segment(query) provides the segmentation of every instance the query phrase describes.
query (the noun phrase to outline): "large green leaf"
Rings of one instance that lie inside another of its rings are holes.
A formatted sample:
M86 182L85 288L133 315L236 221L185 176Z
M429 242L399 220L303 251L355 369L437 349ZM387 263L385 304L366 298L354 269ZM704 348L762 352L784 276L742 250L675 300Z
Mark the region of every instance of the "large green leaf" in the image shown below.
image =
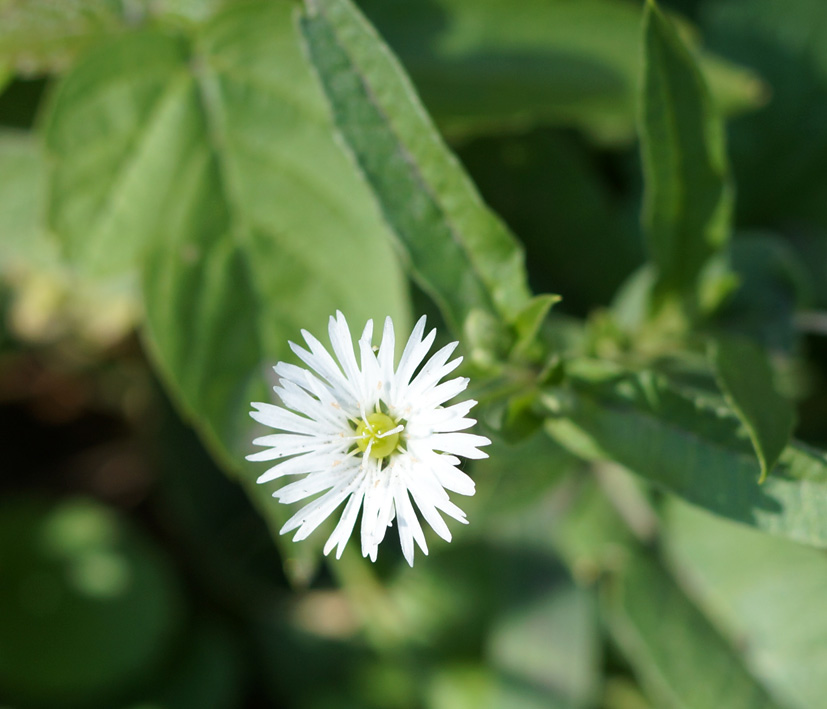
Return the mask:
M616 640L658 707L673 709L708 709L712 707L726 707L730 709L775 709L779 707L747 671L733 648L725 642L710 623L681 591L670 577L655 561L639 550L629 550L621 568L611 580L606 597L606 609L610 627Z
M309 56L329 100L337 127L378 200L386 219L399 238L424 289L433 297L456 332L460 332L472 310L491 311L512 322L529 298L525 278L522 252L501 221L483 204L475 188L430 121L401 66L349 0L315 0L309 3L300 24Z
M740 646L748 668L792 709L807 709L820 705L827 694L827 673L820 670L827 665L827 618L824 613L824 590L827 586L827 561L823 553L718 519L672 499L666 507L664 539L668 558L688 591L728 638Z
M495 130L502 127L517 128L543 123L580 126L606 140L632 140L635 128L635 99L639 78L641 4L624 0L521 0L518 12L510 0L429 0L362 0L358 3L399 57L421 93L425 105L440 124L452 134ZM705 53L698 58L716 101L725 111L737 111L756 105L762 94L762 83L751 73Z
M748 340L731 337L717 338L710 351L710 356L717 375L719 385L732 409L742 421L754 446L761 468L760 483L765 480L790 440L795 419L793 407L790 401L779 393L774 384L774 375L771 364L762 348Z
M672 24L650 0L645 9L643 33L644 58L640 131L645 183L643 219L651 257L658 271L658 287L662 293L691 294L701 269L710 256L720 249L729 238L733 196L725 153L722 121L713 105L703 78L693 58Z
M252 3L233 8L198 30L192 38L147 31L128 36L89 55L60 87L47 127L47 139L57 162L52 187L52 221L78 262L100 269L133 268L143 261L147 344L175 397L222 462L250 484L257 476L253 465L240 466L254 432L247 415L250 400L268 400L266 364L291 357L286 340L297 338L302 327L323 336L328 316L340 308L360 330L367 317L393 316L402 332L407 328L406 288L377 211L334 139L324 102L307 69L295 38L289 3ZM264 486L250 488L269 523L277 528L284 513Z
M706 394L681 390L652 373L633 374L576 372L576 363L571 363L571 388L550 392L545 401L554 414L547 422L547 429L560 443L586 459L610 460L708 510L765 531L819 547L827 547L827 455L796 441L785 449L774 472L763 485L758 485L761 469L747 435L737 418L723 402Z
M19 72L27 74L65 69L78 53L96 41L107 35L123 32L128 25L140 19L145 12L145 0L127 4L114 0L63 0L57 3L50 0L3 0L0 4L0 62L7 62Z

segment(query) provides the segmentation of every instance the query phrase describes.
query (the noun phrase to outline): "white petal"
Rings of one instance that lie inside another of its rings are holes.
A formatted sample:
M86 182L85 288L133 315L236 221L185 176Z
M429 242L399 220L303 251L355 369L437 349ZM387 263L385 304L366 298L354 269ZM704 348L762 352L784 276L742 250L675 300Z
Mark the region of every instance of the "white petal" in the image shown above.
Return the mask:
M363 404L365 396L365 389L362 375L358 367L354 353L352 336L346 321L342 313L337 311L336 318L330 317L328 330L332 348L359 402Z
M380 371L380 378L383 384L383 389L382 398L387 402L389 399L391 386L394 376L395 338L393 323L389 316L385 320L382 339L377 356L377 359Z
M289 484L272 493L274 497L284 504L290 504L333 487L345 481L352 479L354 473L358 468L358 463L354 465L341 465L311 474L301 480Z
M417 367L427 354L436 336L436 329L432 330L423 340L422 336L426 319L424 315L417 323L403 351L391 389L392 404L396 405L396 399L407 386Z
M414 539L423 551L427 555L428 551L426 541L418 519L409 499L406 487L400 484L394 487L394 504L396 511L397 526L404 557L412 568L414 561Z
M414 398L419 396L427 390L435 386L439 381L457 368L462 363L462 357L457 358L450 362L446 362L459 343L453 342L440 349L428 360L404 392L404 398Z
M336 559L340 558L351 535L359 512L364 495L364 485L360 484L358 488L352 493L343 512L339 522L326 543L323 551L326 556L335 547L337 547Z
M433 450L459 455L471 459L480 459L488 457L487 453L478 450L478 446L490 445L491 441L485 437L473 434L456 432L457 433L437 433L422 440L422 444L427 445Z
M258 410L250 412L250 416L255 420L267 426L289 432L311 435L321 433L334 434L341 431L341 426L337 426L330 422L316 420L298 415L281 407L265 403L253 402L252 406Z
M330 469L337 461L341 462L345 456L340 450L333 453L320 453L313 451L284 460L271 467L257 479L256 483L265 483L288 475L309 474Z

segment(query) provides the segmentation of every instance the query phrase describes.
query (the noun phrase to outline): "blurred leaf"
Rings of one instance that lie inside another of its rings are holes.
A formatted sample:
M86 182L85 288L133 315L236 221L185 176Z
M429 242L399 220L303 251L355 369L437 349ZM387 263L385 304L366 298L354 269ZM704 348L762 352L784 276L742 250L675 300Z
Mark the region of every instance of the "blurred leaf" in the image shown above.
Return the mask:
M758 112L738 118L731 126L729 151L738 187L739 222L752 226L784 225L794 218L808 217L827 225L824 195L827 185L824 169L827 152L827 55L822 49L827 41L827 18L822 0L800 0L781 4L773 0L704 0L700 13L705 36L712 47L731 60L745 64L760 72L770 86L771 100Z
M126 709L234 709L241 705L242 696L243 659L238 643L225 626L213 619L202 619L188 634L187 643L182 656L166 670L166 675L158 688L143 691L147 698L130 706Z
M795 421L795 416L792 403L778 392L774 384L774 372L765 352L761 347L748 340L732 337L718 337L710 348L710 358L717 375L717 379L727 401L746 428L760 463L761 471L759 483L764 481L789 443Z
M400 58L420 92L426 106L442 126L452 134L495 132L502 127L519 128L544 123L579 126L605 140L630 140L634 137L636 89L639 73L641 7L637 3L620 0L521 0L518 12L509 0L470 2L466 0L395 0L361 0L359 4ZM749 71L706 54L699 59L718 103L727 113L757 106L763 95L761 82Z
M758 341L769 350L791 353L795 350L800 334L796 331L794 317L798 309L812 298L814 281L819 279L809 277L807 267L819 261L815 258L805 265L790 245L780 237L769 233L742 232L730 244L729 257L732 270L738 278L739 287L715 315L715 322L722 331L740 334Z
M691 603L663 570L643 552L630 550L624 564L609 583L605 606L612 634L657 706L672 709L709 709L714 706L730 709L774 709L778 706L746 670L737 654L717 633L710 623Z
M741 649L747 666L791 709L809 709L820 705L827 694L827 674L820 670L827 665L827 619L823 613L824 589L827 585L827 561L823 553L721 520L671 499L666 508L664 537L668 558L688 591L728 638Z
M40 150L33 136L28 133L8 130L0 132L0 271L4 274L18 269L23 265L52 263L55 257L55 245L46 239L43 227L43 213L45 209L45 195L46 165Z
M514 347L514 354L518 356L525 355L536 339L553 305L561 300L561 296L548 294L541 294L530 299L524 308L517 313L514 323L517 338Z
M508 610L493 623L487 643L488 663L512 683L545 694L549 701L573 708L592 706L598 693L599 683L600 648L595 599L593 593L577 586L571 581L561 583L546 595L530 605Z
M301 25L308 53L329 100L337 126L410 259L412 269L427 292L436 301L455 333L460 333L470 313L476 309L495 312L510 323L530 299L524 275L522 251L499 219L485 207L472 183L436 132L400 65L348 0L309 0Z
M127 26L140 20L145 11L146 1L126 2L115 0L2 0L0 4L0 62L9 63L18 73L31 74L64 70L77 55L96 41L112 34L123 32Z
M572 386L569 390L551 390L546 402L555 415L547 421L547 429L557 441L585 459L614 461L647 480L717 514L756 527L764 531L820 547L827 547L827 455L796 441L785 449L773 475L759 486L760 467L749 440L735 415L719 400L700 392L679 389L653 373L627 374L620 372L591 375L582 366L579 377L572 362L568 370Z
M112 510L92 501L78 498L54 503L31 500L7 500L0 511L0 635L0 692L26 705L33 703L58 707L104 698L140 682L163 661L181 632L182 592L169 564L152 543Z
M474 462L471 474L477 483L477 490L474 497L468 500L469 508L480 506L480 513L489 521L485 528L489 530L495 521L529 523L527 508L542 499L547 492L558 484L579 460L543 432L539 432L516 445L501 444L491 447L489 457ZM541 537L541 529L533 529L525 537L532 538ZM497 529L494 534L499 537L501 530ZM482 528L476 532L485 533ZM474 533L473 527L468 533Z
M385 230L367 194L335 142L323 100L311 79L294 36L289 3L238 5L198 30L193 40L155 32L136 33L96 50L75 68L59 89L47 127L47 138L57 161L52 187L52 220L75 258L95 270L133 269L145 254L143 282L148 346L177 401L228 470L243 471L243 483L274 531L279 529L287 510L270 499L270 488L254 486L255 468L242 464L255 430L247 415L250 401L267 401L265 364L294 359L286 342L304 328L322 336L328 315L341 308L359 331L368 317L392 315L399 331L407 330L406 284L392 255ZM312 545L295 547L285 540L285 556L303 555L305 569Z
M645 183L643 218L651 257L658 270L658 288L662 295L688 295L693 290L702 267L711 255L722 248L729 238L733 193L729 178L724 145L723 125L711 101L704 80L687 48L671 23L650 0L644 13L644 75L641 99L641 144Z

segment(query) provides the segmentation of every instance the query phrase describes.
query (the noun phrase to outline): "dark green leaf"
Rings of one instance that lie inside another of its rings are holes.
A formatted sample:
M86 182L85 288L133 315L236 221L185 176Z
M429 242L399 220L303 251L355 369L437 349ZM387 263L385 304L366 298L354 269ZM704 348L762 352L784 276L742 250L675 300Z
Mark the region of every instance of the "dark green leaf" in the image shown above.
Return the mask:
M292 357L287 344L303 327L323 338L328 316L340 308L358 330L368 317L392 316L403 333L407 326L406 288L381 220L369 196L335 142L322 97L313 82L296 41L289 3L239 5L206 24L193 39L152 32L137 33L91 53L62 84L46 130L57 162L53 185L52 222L78 262L98 270L133 269L143 261L147 345L177 401L225 466L240 475L274 531L288 510L270 499L271 488L253 485L257 470L242 462L256 431L247 414L250 401L269 401L267 365ZM308 553L288 543L285 554Z
M686 597L662 568L642 551L629 549L626 559L618 573L611 579L606 596L606 610L613 635L657 706L672 709L709 709L714 706L734 709L778 709L778 705L745 669L734 649L723 640L709 622Z
M779 225L806 217L827 225L824 192L826 186L824 166L827 154L827 57L821 49L827 41L827 6L820 0L800 0L782 4L774 0L706 0L700 4L704 35L710 46L732 60L743 63L758 70L770 86L770 100L762 110L740 117L732 126L729 151L738 188L739 222L753 225Z
M500 220L484 206L472 183L438 135L397 60L348 0L310 1L300 23L309 56L332 107L335 123L410 259L412 269L425 290L435 299L455 332L460 333L469 314L475 310L494 312L511 323L529 299L521 250Z
M721 249L729 238L733 196L725 153L722 122L709 96L707 88L695 61L672 24L650 0L644 14L644 59L640 131L645 183L643 219L651 257L658 270L658 288L661 294L688 295L693 292L699 273L709 257Z
M728 403L744 424L759 460L761 468L760 483L765 480L789 442L795 420L794 410L790 401L779 393L774 385L774 372L765 352L761 347L747 340L733 337L720 337L710 347L710 358L717 375L718 382Z
M619 0L521 0L518 13L510 0L487 0L481 3L464 0L363 0L358 3L402 61L420 91L425 104L440 125L453 134L490 132L503 127L520 129L536 124L577 125L605 140L630 140L634 137L636 89L639 83L640 30L641 8L638 3ZM762 95L762 84L752 73L705 53L699 60L717 102L726 111L737 111L756 106Z
M546 422L548 430L560 443L586 459L615 461L638 475L716 514L815 546L827 547L827 455L796 441L785 449L773 475L759 486L760 467L748 437L737 418L719 399L692 391L684 391L649 373L584 376L582 369L579 377L572 363L569 372L573 386L568 390L552 391L545 404L556 414Z

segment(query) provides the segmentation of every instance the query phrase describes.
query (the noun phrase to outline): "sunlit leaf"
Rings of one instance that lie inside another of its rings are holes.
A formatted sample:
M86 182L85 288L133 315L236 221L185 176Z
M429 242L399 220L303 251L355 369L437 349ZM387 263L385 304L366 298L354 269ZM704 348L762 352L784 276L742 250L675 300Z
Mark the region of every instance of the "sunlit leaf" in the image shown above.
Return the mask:
M761 469L746 431L727 405L709 395L675 387L661 377L649 373L576 376L571 366L572 388L551 392L546 402L553 413L546 427L558 442L587 459L615 461L645 479L715 513L780 536L821 547L827 546L827 454L795 441L784 450L772 476L759 486Z
M359 331L367 318L392 315L402 333L407 327L406 287L377 211L334 139L323 100L307 69L294 35L290 5L253 3L236 6L186 37L146 30L92 52L61 84L47 124L47 141L57 161L52 181L51 223L80 267L105 272L143 268L147 346L180 406L224 465L240 475L275 532L287 510L270 499L271 488L254 485L255 468L242 462L256 430L247 416L250 401L269 401L267 365L293 357L286 344L305 328L323 337L328 316L340 308ZM293 546L288 541L284 553L307 553L313 545Z
M472 310L492 311L511 322L528 301L522 251L500 220L482 202L476 190L431 123L403 69L370 26L348 0L312 0L300 22L308 53L331 105L335 123L377 199L389 224L397 235L423 288L433 297L456 332L460 332Z

